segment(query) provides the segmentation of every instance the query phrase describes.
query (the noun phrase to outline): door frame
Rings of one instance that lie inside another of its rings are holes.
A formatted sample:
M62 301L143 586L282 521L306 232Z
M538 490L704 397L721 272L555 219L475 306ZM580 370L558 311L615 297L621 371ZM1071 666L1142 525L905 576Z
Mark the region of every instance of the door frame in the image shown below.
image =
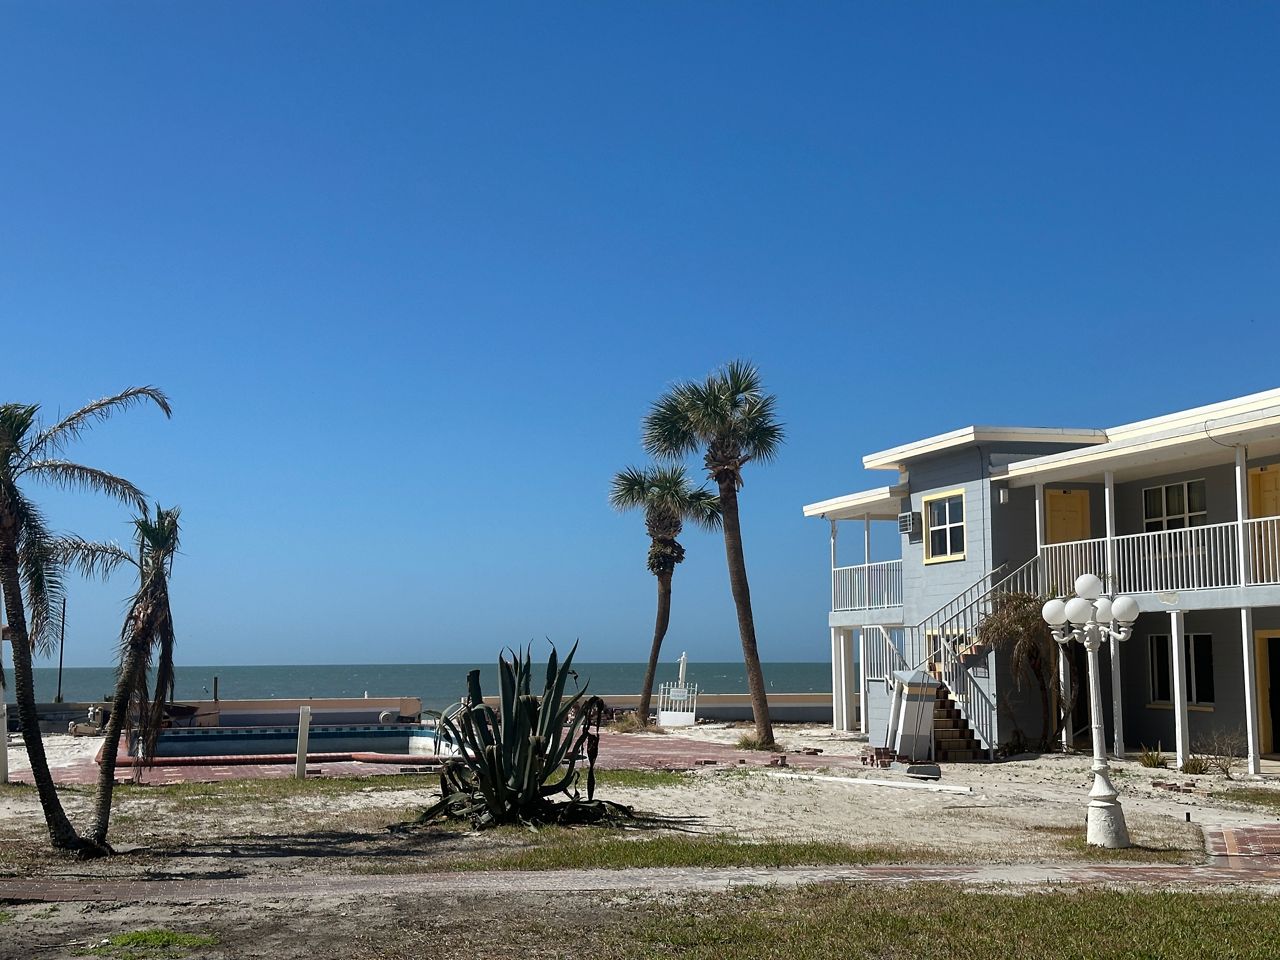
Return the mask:
M1045 488L1045 545L1068 542L1077 542L1069 540L1054 540L1051 525L1052 512L1051 501L1054 497L1082 497L1084 502L1084 511L1085 525L1084 536L1078 539L1088 540L1092 531L1092 506L1090 490L1086 487L1069 487L1065 488Z
M1255 678L1258 694L1257 701L1260 754L1278 753L1276 741L1277 732L1273 726L1271 711L1270 684L1269 642L1274 639L1280 640L1280 630L1270 629L1254 630L1255 656Z
M1263 473L1272 472L1280 472L1280 464L1267 464L1249 468L1248 472L1247 507L1248 519L1261 519L1260 515L1255 513L1257 501L1260 497L1258 490L1260 486L1260 479Z

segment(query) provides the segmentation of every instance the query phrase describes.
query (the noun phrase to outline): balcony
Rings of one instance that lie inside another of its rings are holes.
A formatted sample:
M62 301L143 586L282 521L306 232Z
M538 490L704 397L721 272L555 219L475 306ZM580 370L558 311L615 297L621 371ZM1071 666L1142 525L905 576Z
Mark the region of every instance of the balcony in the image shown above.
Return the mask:
M902 559L896 560L832 568L832 611L854 611L901 607L903 603L903 574Z
M1076 577L1085 572L1100 574L1112 569L1110 591L1138 595L1280 584L1280 516L1175 530L1045 545L1040 552L1043 590L1060 595L1069 593ZM1243 529L1245 570L1240 570L1242 556L1239 540ZM1112 551L1113 563L1108 563L1108 550Z

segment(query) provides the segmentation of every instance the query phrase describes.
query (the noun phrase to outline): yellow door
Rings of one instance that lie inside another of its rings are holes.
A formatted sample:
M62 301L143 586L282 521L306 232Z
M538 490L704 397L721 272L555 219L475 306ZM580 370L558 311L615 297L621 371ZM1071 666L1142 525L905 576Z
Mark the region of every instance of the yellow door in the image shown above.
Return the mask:
M1260 746L1262 754L1274 753L1277 749L1277 728L1280 724L1280 631L1255 631L1256 675L1258 699Z
M1249 539L1252 552L1251 577L1253 583L1280 583L1280 520L1271 520L1264 523L1252 525L1252 533ZM1268 465L1251 470L1249 476L1249 514L1252 519L1259 519L1280 517L1280 465Z
M1090 525L1089 492L1085 490L1046 490L1046 542L1052 544L1090 539Z

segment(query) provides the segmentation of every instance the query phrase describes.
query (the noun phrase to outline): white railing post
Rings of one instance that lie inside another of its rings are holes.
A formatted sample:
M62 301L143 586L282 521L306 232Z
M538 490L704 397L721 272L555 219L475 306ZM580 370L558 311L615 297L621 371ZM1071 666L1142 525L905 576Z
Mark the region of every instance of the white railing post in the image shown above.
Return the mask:
M869 689L867 665L867 646L866 637L867 627L859 629L859 647L859 724L860 732L865 735L869 733L868 714L868 693Z
M309 729L311 717L311 706L302 704L299 709L299 719L297 741L297 751L295 773L296 779L305 779L309 736Z
M1249 548L1246 536L1246 521L1248 514L1247 454L1244 446L1236 446L1235 451L1235 489L1237 508L1237 549L1236 554L1238 566L1237 581L1242 587L1250 582Z
M841 687L841 669L839 643L839 628L830 628L831 640L832 692L833 731L839 731L843 729L842 707L843 703L843 693Z
M836 579L837 561L837 540L838 532L837 521L833 519L829 521L830 527L830 563L832 574L832 610L839 609L838 604Z

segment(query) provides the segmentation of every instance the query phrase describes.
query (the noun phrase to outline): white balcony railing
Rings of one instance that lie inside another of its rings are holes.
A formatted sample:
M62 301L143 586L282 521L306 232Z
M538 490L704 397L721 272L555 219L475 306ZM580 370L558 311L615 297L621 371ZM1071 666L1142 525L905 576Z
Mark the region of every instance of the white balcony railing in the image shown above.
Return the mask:
M1242 586L1253 584L1280 584L1280 516L1246 521L1244 525L1247 565L1242 577L1238 539L1241 526L1235 522L1115 537L1110 546L1114 557L1111 590L1117 593L1157 593ZM1086 572L1104 575L1107 570L1108 541L1104 538L1042 546L1041 553L1043 590L1058 595L1068 594L1076 576Z
M847 611L873 609L902 606L903 599L902 560L896 560L854 566L838 567L832 570L832 611Z

